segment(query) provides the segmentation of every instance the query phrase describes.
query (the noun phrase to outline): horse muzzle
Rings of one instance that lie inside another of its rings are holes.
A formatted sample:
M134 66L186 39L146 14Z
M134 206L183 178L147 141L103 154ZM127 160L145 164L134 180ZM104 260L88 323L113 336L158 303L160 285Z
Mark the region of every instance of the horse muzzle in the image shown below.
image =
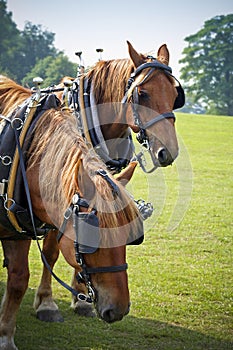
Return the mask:
M128 314L130 310L130 304L128 304L128 306L126 310L125 311L121 311L118 307L113 305L114 304L110 304L106 306L99 312L98 313L100 318L106 322L109 323L111 323L122 320L124 316Z

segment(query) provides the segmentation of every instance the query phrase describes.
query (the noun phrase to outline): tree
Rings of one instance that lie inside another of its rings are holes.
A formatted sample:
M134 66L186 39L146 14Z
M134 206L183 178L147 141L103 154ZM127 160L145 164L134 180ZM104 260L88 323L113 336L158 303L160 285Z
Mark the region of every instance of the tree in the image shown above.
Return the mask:
M17 67L18 52L20 51L22 43L20 33L12 19L12 13L7 11L7 6L5 0L0 0L0 16L1 20L0 41L0 64L1 74L9 75L16 80L17 76L18 66Z
M188 45L183 51L184 57L178 62L185 65L181 69L181 77L186 83L186 88L187 94L194 102L198 102L205 106L208 113L220 114L233 116L233 27L233 14L217 16L205 22L204 27L195 34L184 38Z
M70 62L68 58L61 52L55 59L51 56L46 57L43 59L38 61L31 71L27 74L23 80L23 84L26 85L32 86L32 82L35 77L39 76L44 79L43 86L46 87L51 85L58 84L64 76L68 76L75 77L77 67L75 63Z
M5 0L0 0L0 16L1 20L0 41L0 64L1 74L5 74L21 83L22 80L27 73L34 67L38 60L45 58L47 56L55 57L59 54L58 50L54 47L54 42L55 34L43 29L41 25L35 25L30 22L26 22L23 31L18 30L16 25L12 19L12 13L7 11L7 5Z
M48 56L55 58L57 56L58 52L53 44L55 36L55 34L47 31L48 30L43 30L41 25L35 25L30 22L26 22L24 29L21 33L22 46L22 50L20 55L18 61L21 67L20 73L18 77L21 81L25 76L36 64L39 60L43 59Z
M30 22L26 22L23 31L18 30L16 25L12 19L12 13L7 11L6 0L0 0L0 16L1 20L0 41L0 73L6 75L20 83L31 85L33 77L40 76L45 79L44 84L49 85L58 83L61 78L66 75L75 76L76 70L76 65L68 60L68 59L62 52L57 50L54 45L55 34L43 29L41 25L35 25Z

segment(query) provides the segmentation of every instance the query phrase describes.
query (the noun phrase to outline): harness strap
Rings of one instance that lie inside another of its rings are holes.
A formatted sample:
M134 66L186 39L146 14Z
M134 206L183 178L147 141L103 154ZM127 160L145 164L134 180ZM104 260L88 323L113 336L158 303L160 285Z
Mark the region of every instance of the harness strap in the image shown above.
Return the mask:
M95 102L94 93L94 87L87 78L86 76L82 76L79 81L79 85L76 85L77 92L75 96L73 89L73 102L78 99L78 103L74 107L75 113L78 119L79 128L87 142L91 144L94 148L96 152L104 162L110 170L115 172L119 172L127 166L133 154L134 147L132 141L131 135L129 130L119 139L120 141L118 144L121 150L120 154L116 153L116 159L114 159L114 155L110 155L110 153L101 130L101 124L99 120L98 109ZM119 150L116 148L117 152Z
M16 131L18 130L17 125L18 124L14 123L14 118L11 122L12 127L14 130L17 147L14 157L10 172L9 180L8 184L7 193L7 198L13 198L14 192L15 182L17 173L18 165L20 161L20 157L19 155L23 144L28 128L30 125L34 116L38 102L35 98L32 102L32 105L27 115L26 121L24 123L23 128L20 134L20 139L19 139ZM15 214L9 210L8 209L8 216L10 221L15 228L18 232L22 232L23 230L19 225L17 220ZM8 200L6 204L8 208L9 209L11 204ZM22 159L23 161L23 155L21 155ZM22 170L22 166L21 164L21 168ZM23 171L22 174L23 176Z
M88 128L87 119L86 115L84 99L82 97L84 94L84 77L81 77L80 80L80 86L79 84L80 90L80 95L81 97L79 102L80 102L81 111L83 118L82 117L83 127L84 130L83 130L86 140L91 144L92 144L90 134Z
M159 62L158 60L151 56L147 57L150 58L154 59L153 60L152 62L147 62L137 67L135 71L131 74L131 77L135 78L141 71L147 68L154 68L161 69L170 73L172 73L172 68L164 64Z
M173 112L166 112L168 113L164 113L157 116L151 120L144 124L143 123L142 129L144 129L144 130L149 128L150 127L154 124L160 121L160 120L172 118L175 120L175 116Z
M119 196L119 190L118 186L114 183L108 175L106 171L102 169L100 169L96 171L96 175L97 174L104 178L107 183L112 187L113 196L116 197L118 194Z
M125 264L114 266L110 266L98 267L90 268L86 267L85 269L85 273L90 274L102 273L115 272L119 272L127 270L128 266L128 265L126 262Z

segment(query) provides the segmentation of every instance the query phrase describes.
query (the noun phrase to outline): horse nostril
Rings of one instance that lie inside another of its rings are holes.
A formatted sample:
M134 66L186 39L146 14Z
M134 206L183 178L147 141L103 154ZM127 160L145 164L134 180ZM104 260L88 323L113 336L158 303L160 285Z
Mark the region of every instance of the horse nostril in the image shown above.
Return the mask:
M109 307L109 308L104 309L102 313L101 314L101 318L105 321L109 323L112 323L116 321L120 321L123 318L124 314L118 313L113 307Z
M107 309L103 311L102 316L102 317L105 321L109 323L114 322L115 316L114 318L114 313L113 309Z
M157 153L157 157L161 165L162 164L163 164L167 162L168 158L167 152L165 148L160 148Z

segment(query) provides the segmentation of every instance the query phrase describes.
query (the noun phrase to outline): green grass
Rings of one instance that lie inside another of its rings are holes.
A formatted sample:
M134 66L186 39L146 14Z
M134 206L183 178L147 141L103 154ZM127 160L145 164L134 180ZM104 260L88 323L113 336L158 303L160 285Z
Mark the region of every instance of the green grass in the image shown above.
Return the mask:
M233 192L233 148L232 144L233 126L233 118L224 117L177 114L177 129L181 147L180 156L172 167L157 170L153 174L146 176L138 169L130 188L136 198L142 197L153 202L155 209L154 215L146 224L145 242L140 246L128 247L129 283L132 304L130 314L120 322L109 325L97 319L87 319L75 316L69 307L71 296L53 280L54 295L65 319L65 323L59 324L42 323L36 319L32 307L34 291L37 286L41 270L40 258L34 243L30 255L31 276L29 289L24 299L19 313L15 340L20 350L45 349L56 350L87 349L100 350L104 349L203 350L233 350L233 280L232 276L233 250L232 240L233 224L232 214ZM71 270L61 257L55 271L67 281L67 276L71 275ZM6 270L1 270L0 275L2 283L0 292L3 293Z

